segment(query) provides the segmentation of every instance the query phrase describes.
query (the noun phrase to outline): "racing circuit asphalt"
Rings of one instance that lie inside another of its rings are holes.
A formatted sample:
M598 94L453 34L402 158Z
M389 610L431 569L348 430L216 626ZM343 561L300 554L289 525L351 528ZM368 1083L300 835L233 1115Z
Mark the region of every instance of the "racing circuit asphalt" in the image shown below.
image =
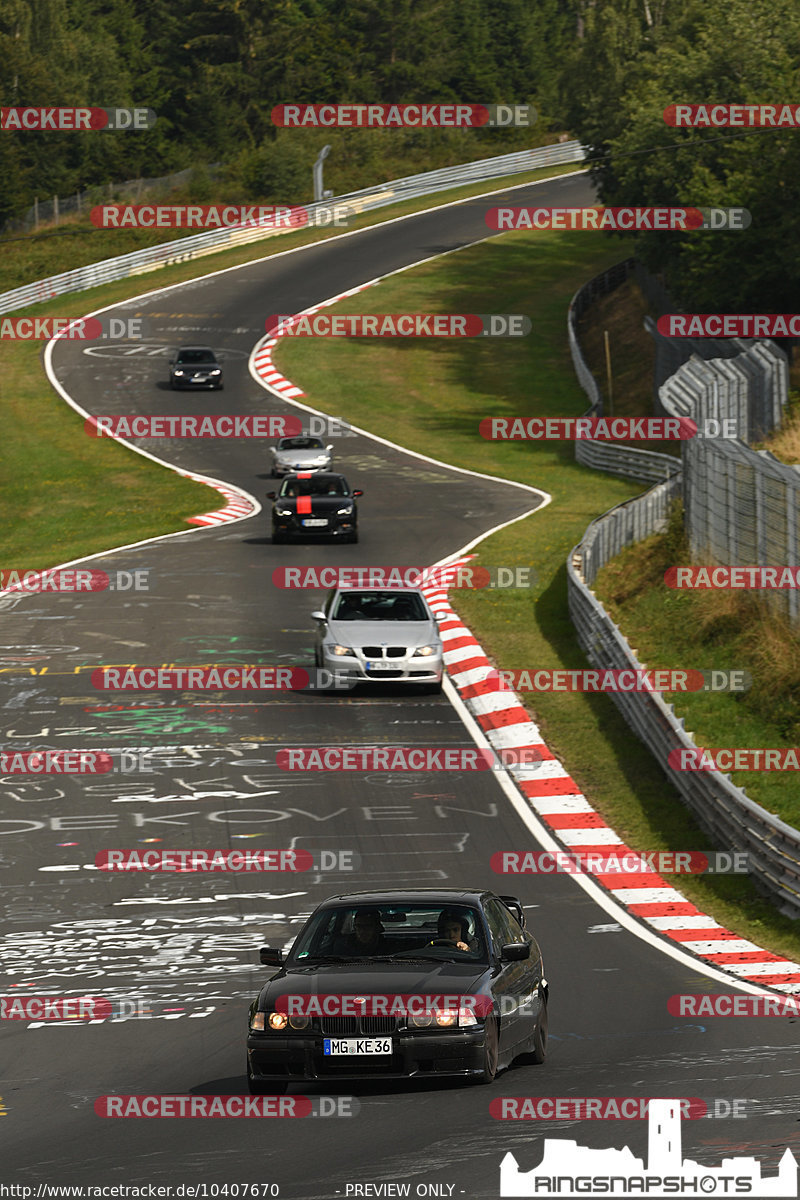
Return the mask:
M149 591L32 596L4 605L0 691L6 748L140 747L153 750L153 774L6 782L0 831L0 866L7 906L0 930L4 993L136 996L151 1005L153 1018L89 1025L3 1023L2 1176L6 1182L68 1184L278 1183L282 1198L344 1197L348 1183L452 1184L454 1197L496 1197L501 1157L511 1149L525 1171L540 1162L542 1137L574 1138L583 1146L630 1148L646 1158L646 1122L497 1122L488 1113L494 1096L677 1096L749 1100L746 1119L683 1122L684 1153L714 1167L727 1155L756 1155L771 1175L786 1145L798 1148L797 1023L785 1019L677 1020L667 1011L667 998L677 992L731 991L622 929L567 876L509 879L488 869L493 851L531 847L533 839L490 773L288 775L275 766L276 747L322 744L473 745L447 698L399 694L388 685L368 694L229 695L192 705L178 695L100 694L89 683L89 668L103 664L310 663L312 621L321 594L277 590L270 581L275 565L409 563L437 561L490 528L537 506L536 496L505 484L464 476L358 436L339 443L335 465L363 492L360 545L270 545L267 492L272 485L263 441L144 442L157 456L240 486L266 504L257 517L99 558L95 567L151 570ZM294 1087L292 1093L356 1095L362 1104L358 1117L309 1120L112 1120L94 1115L93 1101L103 1094L245 1093L246 1009L268 971L258 964L258 946L288 944L304 915L325 895L364 887L485 886L519 893L543 950L551 997L549 1062L503 1072L491 1087L445 1082ZM388 271L485 237L483 214L496 197L453 206L185 284L114 309L117 315L146 314L158 334L141 348L60 343L53 356L57 377L77 403L95 412L285 412L249 375L246 361L269 313L292 313ZM164 847L296 847L357 849L363 866L352 876L108 876L92 869L97 850L144 845ZM227 354L225 392L188 397L165 390L167 346L204 341ZM512 203L588 203L592 194L585 176L510 192ZM446 456L446 436L430 452Z

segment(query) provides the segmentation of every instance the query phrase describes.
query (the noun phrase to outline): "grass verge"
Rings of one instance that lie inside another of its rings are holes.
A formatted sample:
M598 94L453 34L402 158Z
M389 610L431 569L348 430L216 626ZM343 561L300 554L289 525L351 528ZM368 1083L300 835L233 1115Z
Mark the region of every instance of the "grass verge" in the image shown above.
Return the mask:
M571 443L483 442L478 435L478 422L486 416L569 416L582 414L587 404L573 373L565 333L568 299L583 282L625 256L624 243L583 233L552 233L510 234L414 269L338 305L337 312L467 311L528 313L534 323L532 336L516 341L379 343L363 340L288 341L279 348L280 369L307 392L310 403L408 447L457 465L535 485L552 494L553 502L540 513L493 535L481 545L478 563L533 566L538 582L531 590L453 593L454 603L494 661L503 668L574 668L586 665L568 615L565 558L592 518L641 490L635 484L578 466ZM608 696L542 692L528 705L546 740L593 803L628 844L641 850L712 848L647 750L632 734ZM747 876L680 877L675 882L699 907L739 934L778 953L800 958L800 930L756 892Z
M158 466L109 440L86 437L82 420L52 389L43 371L39 344L28 342L0 341L1 405L4 425L3 468L0 493L6 519L0 546L0 562L17 569L40 569L130 542L174 532L185 527L186 518L220 507L219 493ZM192 280L200 275L250 262L336 235L322 229L286 235L166 268L18 310L17 315L75 317L158 288ZM31 238L13 251L10 243L4 246L3 269L22 282L50 273L147 245L148 231L119 231L112 250L105 233L87 230L84 235L57 240L57 252L44 259L37 258ZM354 220L354 229L500 187L574 171L573 164L458 189L393 206ZM8 274L0 286L11 287Z

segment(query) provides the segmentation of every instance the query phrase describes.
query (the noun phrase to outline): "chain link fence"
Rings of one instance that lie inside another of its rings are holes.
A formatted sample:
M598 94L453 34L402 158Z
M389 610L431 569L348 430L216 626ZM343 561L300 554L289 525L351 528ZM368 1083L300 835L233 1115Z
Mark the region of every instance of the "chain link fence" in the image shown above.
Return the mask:
M19 233L26 234L38 228L40 224L54 222L58 224L61 217L88 212L97 205L119 201L137 202L145 195L166 193L189 184L197 172L197 168L192 167L160 177L147 178L143 177L118 183L95 185L65 197L55 196L49 199L38 200L20 217L8 220L3 227L2 234ZM204 173L213 178L221 168L220 163L203 167Z
M687 528L693 557L738 565L797 565L800 512L800 468L779 464L770 453L754 451L742 441L695 438L682 442L682 472L594 520L567 559L568 605L579 643L593 667L615 669L646 669L591 589L599 571L625 547L666 528L672 503L683 492ZM698 748L684 722L657 692L608 693L628 724L656 759L715 846L748 853L750 874L757 886L789 916L800 918L800 832L765 810L720 771L679 771L669 768L669 753ZM662 402L670 415L688 415L699 421L735 416L747 431L768 421L779 423L788 379L786 357L772 343L738 344L727 362L719 352L720 343L713 338L717 361L709 364L696 356L662 386ZM575 330L575 311L585 309L593 296L609 290L609 272L580 290L569 309L568 332L577 375L592 404L588 415L602 415L602 397L581 353ZM626 458L643 453L618 446L599 468L627 475ZM767 593L796 619L797 591ZM602 444L576 442L576 458L595 466L587 451Z

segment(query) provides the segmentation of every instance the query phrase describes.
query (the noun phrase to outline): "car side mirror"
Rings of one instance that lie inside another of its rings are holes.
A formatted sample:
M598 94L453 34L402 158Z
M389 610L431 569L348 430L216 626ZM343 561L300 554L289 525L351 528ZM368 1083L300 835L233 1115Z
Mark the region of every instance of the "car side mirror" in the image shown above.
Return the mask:
M171 358L167 361L169 361L169 365L174 365L176 360L173 358Z
M446 611L440 610L434 613L435 620L438 622L444 621L449 615Z
M270 491L265 494L267 499L268 498L274 500L277 498L277 493L274 491Z
M316 621L323 623L327 623L327 619L325 614L322 610L318 610L311 613L311 618Z
M273 446L269 448L272 453L277 453L278 451L276 446Z
M360 497L364 495L363 490L359 489L357 489L352 492L352 496L355 497Z
M262 965L271 966L281 966L283 962L283 950L264 946L260 948L259 954Z
M333 444L328 444L325 448L327 452L331 452L334 448Z
M520 961L530 958L530 945L527 943L512 943L501 946L501 961L513 962Z

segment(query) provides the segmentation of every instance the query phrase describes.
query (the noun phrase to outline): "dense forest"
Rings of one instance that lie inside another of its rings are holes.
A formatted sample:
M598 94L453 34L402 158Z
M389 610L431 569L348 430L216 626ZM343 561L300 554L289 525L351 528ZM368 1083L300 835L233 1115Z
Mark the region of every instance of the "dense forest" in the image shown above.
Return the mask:
M790 231L800 219L800 130L674 129L663 123L662 110L671 103L796 102L800 97L800 8L794 0L5 0L0 14L0 94L3 106L141 106L156 110L158 121L148 132L0 133L0 223L28 208L35 196L68 195L89 186L196 167L195 200L210 197L207 166L218 163L213 188L227 198L298 201L309 198L310 164L325 142L335 147L326 164L326 185L339 192L418 170L543 143L565 130L592 148L593 173L602 200L611 204L742 205L754 215L750 230L712 235L651 234L641 237L641 252L684 300L706 309L793 311L799 242ZM541 114L533 131L279 130L272 125L269 112L279 102L409 101L530 102Z

